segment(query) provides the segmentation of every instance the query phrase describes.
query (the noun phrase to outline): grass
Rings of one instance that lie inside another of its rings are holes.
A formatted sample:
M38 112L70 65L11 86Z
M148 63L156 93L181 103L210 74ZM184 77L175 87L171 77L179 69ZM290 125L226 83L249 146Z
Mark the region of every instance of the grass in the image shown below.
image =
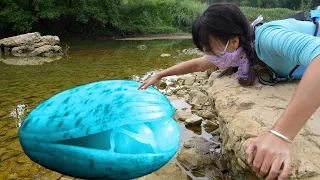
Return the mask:
M267 9L251 7L240 7L240 8L242 11L249 19L251 21L255 20L259 15L262 15L264 18L264 22L267 22L275 20L284 19L291 15L298 13L300 11L294 11L289 9L283 8L271 8Z

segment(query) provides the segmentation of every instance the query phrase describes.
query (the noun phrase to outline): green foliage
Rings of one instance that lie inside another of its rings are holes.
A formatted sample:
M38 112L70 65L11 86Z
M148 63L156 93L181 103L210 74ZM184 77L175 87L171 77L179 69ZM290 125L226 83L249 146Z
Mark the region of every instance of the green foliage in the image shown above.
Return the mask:
M256 19L259 15L262 15L264 18L264 22L268 22L274 20L282 19L287 17L293 14L298 13L298 11L294 11L289 9L281 8L272 8L266 9L250 7L240 7L241 11L247 16L250 21L252 21Z
M89 37L137 34L190 32L192 24L194 21L210 3L221 2L232 2L240 5L243 12L248 16L250 20L254 20L260 14L264 16L265 21L269 21L284 18L297 12L283 7L287 7L293 9L308 9L316 5L316 0L75 0L0 0L0 36L12 35L34 31L38 31L44 34L53 34L66 37Z
M186 27L190 28L194 20L203 10L208 4L198 2L194 0L168 0L164 1L154 0L131 0L129 1L125 1L123 4L121 19L119 29L123 34L132 33L130 34L143 33L170 33L179 32L183 29L187 29Z
M313 4L313 0L301 0L300 10L304 10L311 9Z
M4 27L12 25L12 30L17 32L26 33L24 32L29 32L32 28L33 23L37 22L38 18L33 15L31 11L29 11L29 2L27 1L4 0L3 2L0 2L0 7L4 7L4 8L0 13L0 27Z

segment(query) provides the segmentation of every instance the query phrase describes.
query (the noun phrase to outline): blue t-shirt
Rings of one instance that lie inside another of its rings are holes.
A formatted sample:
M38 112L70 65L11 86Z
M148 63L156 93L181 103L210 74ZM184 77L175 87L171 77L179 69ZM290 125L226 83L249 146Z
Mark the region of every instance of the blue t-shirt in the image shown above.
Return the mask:
M278 76L283 77L287 76L294 67L298 64L307 67L310 63L316 56L320 55L320 37L313 37L315 30L316 26L313 22L307 21L300 21L289 18L291 19L280 20L269 22L262 25L256 27L255 34L255 47L257 55L261 60L269 66L276 72Z

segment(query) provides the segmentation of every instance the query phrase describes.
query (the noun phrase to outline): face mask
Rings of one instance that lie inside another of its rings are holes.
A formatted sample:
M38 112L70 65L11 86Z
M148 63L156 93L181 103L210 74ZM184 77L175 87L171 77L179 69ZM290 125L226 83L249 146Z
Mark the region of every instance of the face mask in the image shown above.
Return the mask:
M225 48L223 52L216 56L209 55L205 55L209 61L210 61L220 68L234 67L238 67L238 70L236 74L236 78L240 79L241 78L248 78L249 68L250 64L248 59L242 47L240 47L232 53L226 52L226 50L229 44L229 41L228 41ZM251 23L251 26L254 30L254 27L262 21L263 21L263 17L260 15L258 18ZM254 47L253 42L252 42L251 46Z
M228 41L223 51L219 54L215 56L213 55L205 55L206 58L217 66L217 67L222 68L234 67L238 67L238 72L237 70L236 76L238 79L241 78L247 78L248 76L249 66L249 62L244 51L242 47L240 47L236 50L235 51L230 53L225 51L228 47L229 43L229 41Z

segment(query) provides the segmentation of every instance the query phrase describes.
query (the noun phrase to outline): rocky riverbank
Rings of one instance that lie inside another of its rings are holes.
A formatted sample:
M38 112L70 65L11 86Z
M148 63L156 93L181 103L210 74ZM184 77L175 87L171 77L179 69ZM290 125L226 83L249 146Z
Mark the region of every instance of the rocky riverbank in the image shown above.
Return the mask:
M287 83L274 86L264 86L257 82L255 86L246 88L239 85L236 79L232 76L217 78L219 71L195 73L190 77L177 78L170 83L166 88L167 95L169 99L172 94L186 99L192 106L192 113L180 111L176 111L175 118L178 121L184 121L188 124L198 125L204 122L206 126L210 125L211 135L220 134L221 144L221 154L214 149L219 146L219 142L210 142L204 139L200 138L191 139L185 142L177 154L177 158L185 168L204 174L210 179L234 179L235 176L239 179L258 179L252 169L247 163L247 158L245 152L246 147L252 138L269 129L275 121L277 121L283 111L289 102L297 86L298 82ZM320 179L320 135L319 131L320 125L320 121L316 121L320 118L320 111L318 110L310 119L297 136L294 141L294 147L293 167L289 179L298 179L313 180ZM190 117L196 113L200 118ZM162 87L165 87L162 81ZM171 172L168 176L172 176Z

